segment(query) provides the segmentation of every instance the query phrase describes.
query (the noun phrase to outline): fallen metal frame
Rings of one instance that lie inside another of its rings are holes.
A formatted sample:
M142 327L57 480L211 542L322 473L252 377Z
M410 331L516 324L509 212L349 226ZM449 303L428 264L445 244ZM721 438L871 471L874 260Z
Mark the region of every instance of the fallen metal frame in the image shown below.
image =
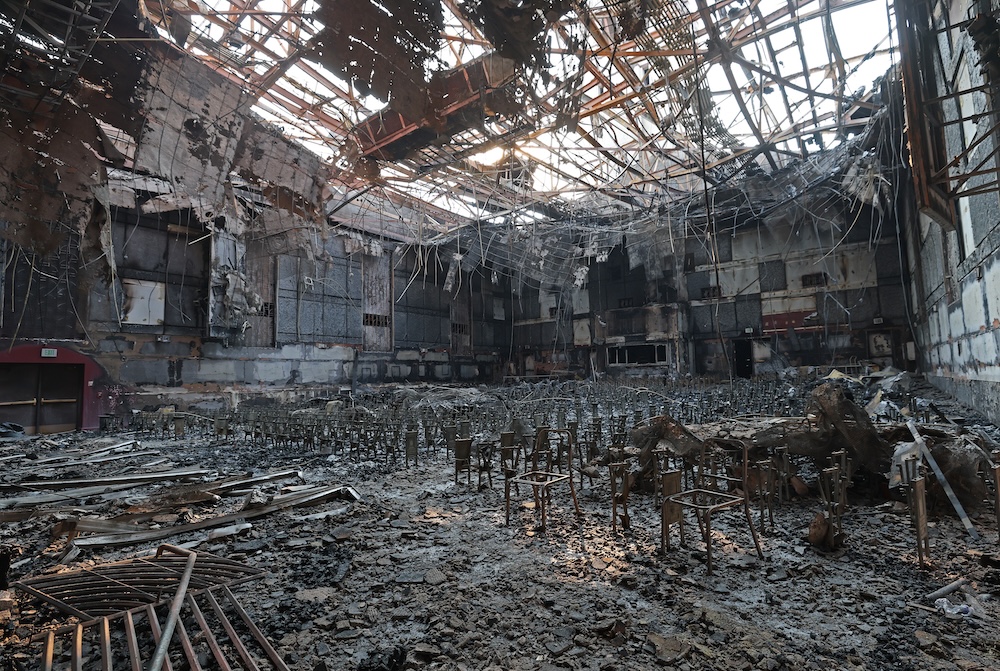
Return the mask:
M195 522L156 529L138 530L131 533L116 533L93 536L76 537L73 541L78 547L89 547L100 546L107 547L128 545L161 540L182 534L231 524L269 515L284 509L317 504L338 497L360 502L361 497L352 486L336 486L314 485L303 489L275 497L270 503L256 507L249 507L237 512L206 519Z
M248 670L261 668L222 605L227 603L256 644L257 651L267 657L272 668L284 671L288 668L232 592L230 586L263 576L265 572L228 559L164 544L151 556L20 581L13 586L82 621L38 634L32 641L42 643L39 666L46 671L53 669L58 641L60 659L69 656L70 669L83 669L85 637L95 638L101 669L107 671L124 667L116 663L112 642L120 642L118 657L127 657L131 671L160 671L163 667L171 671L170 650L174 640L190 669L202 670L196 646L204 645L220 670L233 669L219 640L224 637ZM142 658L149 646L140 642L137 620L144 617L148 627L148 639L153 648L147 662ZM157 610L167 606L170 610L162 627ZM222 634L214 632L206 612L221 626Z
M36 577L15 582L13 586L55 607L61 611L88 621L161 602L165 595L173 594L185 573L187 558L173 551L173 546L162 545L154 557L137 558L100 566ZM234 585L261 577L265 572L244 564L206 553L200 553L196 571L191 572L190 580L193 590L206 589L228 584Z
M241 667L255 671L266 668L281 671L291 671L227 585L223 584L206 589L189 591L178 600L178 614L175 631L163 645L165 633L157 609L172 603L175 599L139 606L107 616L68 625L39 634L33 640L33 644L42 646L38 654L41 670L52 671L56 662L68 656L71 669L83 669L83 642L88 639L96 639L97 659L90 659L88 668L99 668L105 671L124 669L139 671L150 668L147 641L175 653L174 662L183 659L188 668L199 671L205 667L199 661L199 647L203 646L214 663L207 667L227 671ZM177 666L165 654L162 667L171 670ZM239 660L238 664L227 656L227 649L231 649ZM217 622L219 628L213 628L209 616ZM235 619L226 613L227 609L236 615ZM241 635L237 628L241 628L247 632ZM143 621L148 628L140 628Z

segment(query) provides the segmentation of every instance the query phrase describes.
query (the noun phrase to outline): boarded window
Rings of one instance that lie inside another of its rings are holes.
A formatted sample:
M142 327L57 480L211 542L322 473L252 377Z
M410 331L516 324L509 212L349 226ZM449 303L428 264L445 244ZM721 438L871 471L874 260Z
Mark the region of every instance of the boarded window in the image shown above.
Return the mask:
M122 312L122 323L140 325L149 325L158 326L164 324L165 308L165 283L124 278L122 282L124 297Z
M381 315L369 313L365 313L363 316L363 326L367 326L383 328L389 328L391 325L391 318L387 315Z
M722 296L721 287L714 285L710 286L704 287L701 290L701 298L704 299L720 298Z
M802 287L819 287L826 286L828 278L824 272L807 274L802 276Z

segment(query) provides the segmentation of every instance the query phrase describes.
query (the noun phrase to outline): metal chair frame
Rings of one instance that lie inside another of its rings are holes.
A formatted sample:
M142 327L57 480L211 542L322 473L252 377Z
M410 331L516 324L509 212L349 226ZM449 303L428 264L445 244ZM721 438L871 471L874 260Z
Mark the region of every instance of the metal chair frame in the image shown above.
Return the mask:
M535 441L535 448L532 454L532 470L526 472L509 480L511 484L524 484L532 487L535 504L541 515L540 529L544 531L546 527L547 506L551 499L551 490L553 486L564 482L568 483L577 516L582 518L582 512L577 498L572 476L573 434L569 429L552 429L543 427L538 429ZM508 485L505 489L505 509L507 522L509 525L510 501L510 489ZM556 455L553 456L549 439L553 434L559 438ZM546 453L546 470L540 470L538 465L540 454ZM562 458L565 454L566 472L562 472ZM554 472L553 467L559 469Z
M736 440L710 439L703 442L697 461L693 488L666 497L667 501L692 510L698 523L706 547L707 563L707 573L711 575L713 566L712 551L711 520L713 513L731 507L742 506L758 556L764 558L756 528L750 512L747 488L748 447L745 442ZM739 475L735 476L728 473L729 461L738 458ZM679 522L681 544L685 546L684 520L681 514ZM722 486L733 487L738 486L741 494L723 490Z

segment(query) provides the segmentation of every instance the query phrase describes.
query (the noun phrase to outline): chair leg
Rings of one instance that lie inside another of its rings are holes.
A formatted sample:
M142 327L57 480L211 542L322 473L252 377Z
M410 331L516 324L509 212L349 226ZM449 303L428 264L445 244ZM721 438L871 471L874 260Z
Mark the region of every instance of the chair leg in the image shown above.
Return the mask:
M704 514L705 517L703 527L703 536L706 547L707 565L707 574L711 576L713 567L712 560L712 548L711 525L711 510L706 510Z
M548 494L548 488L543 486L542 489L541 495L539 498L540 502L541 521L541 525L540 529L545 532L546 528L546 497Z
M506 520L505 525L509 527L510 521L510 482L509 478L505 480L505 512Z
M750 513L748 501L744 497L744 512L747 520L748 526L752 536L759 559L764 559L764 555L760 544L758 534L752 519L751 513Z
M679 542L682 547L686 547L685 531L685 527L684 514L682 509L678 525L679 533Z

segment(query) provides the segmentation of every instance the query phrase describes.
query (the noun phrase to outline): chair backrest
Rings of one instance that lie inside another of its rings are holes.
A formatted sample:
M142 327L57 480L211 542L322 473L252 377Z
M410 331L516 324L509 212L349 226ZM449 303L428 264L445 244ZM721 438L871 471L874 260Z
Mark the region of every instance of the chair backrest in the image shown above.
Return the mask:
M457 438L454 442L454 449L455 461L468 463L471 459L472 438Z
M564 468L568 473L571 469L574 446L573 433L568 429L554 429L546 427L541 427L536 435L535 446L531 459L532 469L538 471L540 461L544 459L545 471L562 473Z
M492 471L493 463L497 448L497 440L485 440L478 442L477 447L478 467L480 471Z
M748 463L748 446L745 441L734 439L713 438L703 441L695 466L695 481L697 488L731 493L737 489L746 495L746 487Z

